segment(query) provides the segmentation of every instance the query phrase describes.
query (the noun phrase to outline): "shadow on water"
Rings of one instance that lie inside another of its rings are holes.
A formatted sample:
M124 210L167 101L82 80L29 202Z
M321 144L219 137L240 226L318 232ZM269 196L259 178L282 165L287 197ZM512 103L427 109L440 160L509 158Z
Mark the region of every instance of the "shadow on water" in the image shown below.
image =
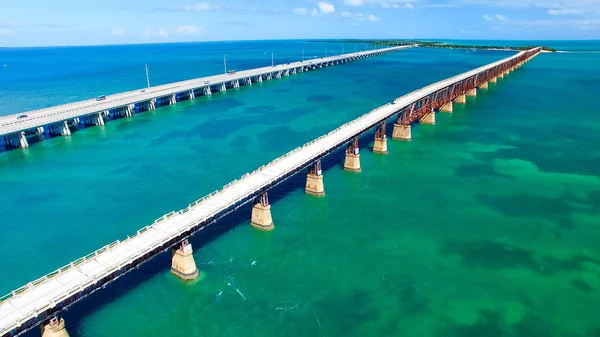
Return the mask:
M171 263L171 253L169 249L156 255L139 266L125 274L96 292L79 301L57 315L66 320L68 333L73 337L82 337L81 327L85 318L91 314L112 303L125 294L159 274L169 270ZM230 214L225 216L201 231L196 232L189 237L189 241L196 250L212 242L239 225L249 225L252 204L248 203ZM272 205L283 198L293 191L304 188L307 169L304 169L276 186L269 190L269 200ZM345 157L345 144L321 160L323 172L342 165ZM369 148L374 136L374 131L369 131L362 134L359 138L361 149ZM28 337L39 336L40 332L39 328L33 328L22 336Z

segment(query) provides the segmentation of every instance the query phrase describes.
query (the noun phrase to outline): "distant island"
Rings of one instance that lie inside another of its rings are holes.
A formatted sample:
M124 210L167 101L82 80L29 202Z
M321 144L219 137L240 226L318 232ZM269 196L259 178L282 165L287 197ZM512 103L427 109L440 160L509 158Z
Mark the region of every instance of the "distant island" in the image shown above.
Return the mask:
M365 44L379 46L418 45L422 47L436 48L459 49L495 50L502 50L519 51L532 49L539 46L523 46L519 47L511 46L485 45L469 45L453 44L441 42L412 40L376 40L372 39L360 40L347 39L345 40L310 40L306 42L342 43ZM542 50L548 52L556 52L557 50L553 48L542 46Z

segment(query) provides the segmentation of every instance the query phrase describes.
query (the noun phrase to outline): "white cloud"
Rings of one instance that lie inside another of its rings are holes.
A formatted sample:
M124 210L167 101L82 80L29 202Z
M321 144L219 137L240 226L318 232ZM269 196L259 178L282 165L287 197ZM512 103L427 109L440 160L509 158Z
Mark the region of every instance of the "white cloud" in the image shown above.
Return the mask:
M198 26L192 25L183 25L185 26L180 26L176 28L177 33L184 34L196 34L200 33L203 29L203 28Z
M167 37L168 35L167 31L165 29L161 28L157 30L149 30L151 29L146 30L145 34L143 35L146 37Z
M367 16L367 19L372 22L380 22L380 18L371 14Z
M10 36L14 35L14 31L13 31L9 29L4 28L0 28L0 36Z
M351 12L342 12L342 17L346 18L350 18L358 21L362 21L366 20L366 18L364 14L359 12L355 13Z
M325 2L319 2L317 3L318 9L318 13L316 9L313 10L313 15L319 14L326 15L335 12L335 8L333 4Z
M380 5L383 8L394 8L396 9L400 7L399 4L394 3L392 4L385 2L381 2Z
M408 4L405 4L405 7L410 9L414 9L414 5L410 3L406 3Z
M485 14L481 17L483 17L483 19L489 22L492 22L497 21L502 22L507 20L507 18L502 15L498 14L492 15Z
M292 12L295 14L302 15L307 14L307 12L308 12L306 8L295 8Z
M582 14L585 12L581 9L564 8L562 9L550 9L548 10L548 14L553 15L575 15Z
M126 35L127 31L121 28L113 28L111 32L112 35L117 36L122 36Z
M344 3L349 6L360 6L364 4L364 1L362 0L344 0Z
M198 12L215 10L220 8L220 6L211 4L209 3L202 2L192 5L187 5L180 7L185 11L194 11Z

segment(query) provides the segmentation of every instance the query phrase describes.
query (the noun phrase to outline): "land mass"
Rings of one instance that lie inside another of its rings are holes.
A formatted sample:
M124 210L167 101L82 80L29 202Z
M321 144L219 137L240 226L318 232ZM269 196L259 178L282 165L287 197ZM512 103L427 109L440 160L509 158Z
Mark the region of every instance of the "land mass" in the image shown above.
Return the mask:
M371 39L359 40L347 39L345 40L309 40L308 42L344 43L367 44L378 46L414 45L418 45L422 47L436 48L459 49L495 50L504 50L519 51L532 49L539 46L510 46L488 45L471 45L453 44L441 42L412 40L377 40ZM556 49L544 46L542 46L542 50L548 52L556 52Z

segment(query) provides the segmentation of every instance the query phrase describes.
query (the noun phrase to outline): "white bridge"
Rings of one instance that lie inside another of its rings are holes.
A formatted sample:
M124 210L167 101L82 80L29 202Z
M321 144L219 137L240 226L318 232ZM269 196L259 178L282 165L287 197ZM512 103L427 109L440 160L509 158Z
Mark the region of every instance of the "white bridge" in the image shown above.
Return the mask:
M51 136L55 135L70 136L71 130L80 126L99 125L104 125L104 118L110 115L116 118L121 117L129 117L136 111L154 110L158 106L175 104L179 101L186 100L192 100L199 96L210 95L215 92L252 84L320 68L349 62L407 48L412 46L393 47L307 60L241 71L230 74L222 74L178 82L106 96L103 100L92 99L26 112L0 117L0 137L6 148L26 147L30 146L26 136L39 135Z

